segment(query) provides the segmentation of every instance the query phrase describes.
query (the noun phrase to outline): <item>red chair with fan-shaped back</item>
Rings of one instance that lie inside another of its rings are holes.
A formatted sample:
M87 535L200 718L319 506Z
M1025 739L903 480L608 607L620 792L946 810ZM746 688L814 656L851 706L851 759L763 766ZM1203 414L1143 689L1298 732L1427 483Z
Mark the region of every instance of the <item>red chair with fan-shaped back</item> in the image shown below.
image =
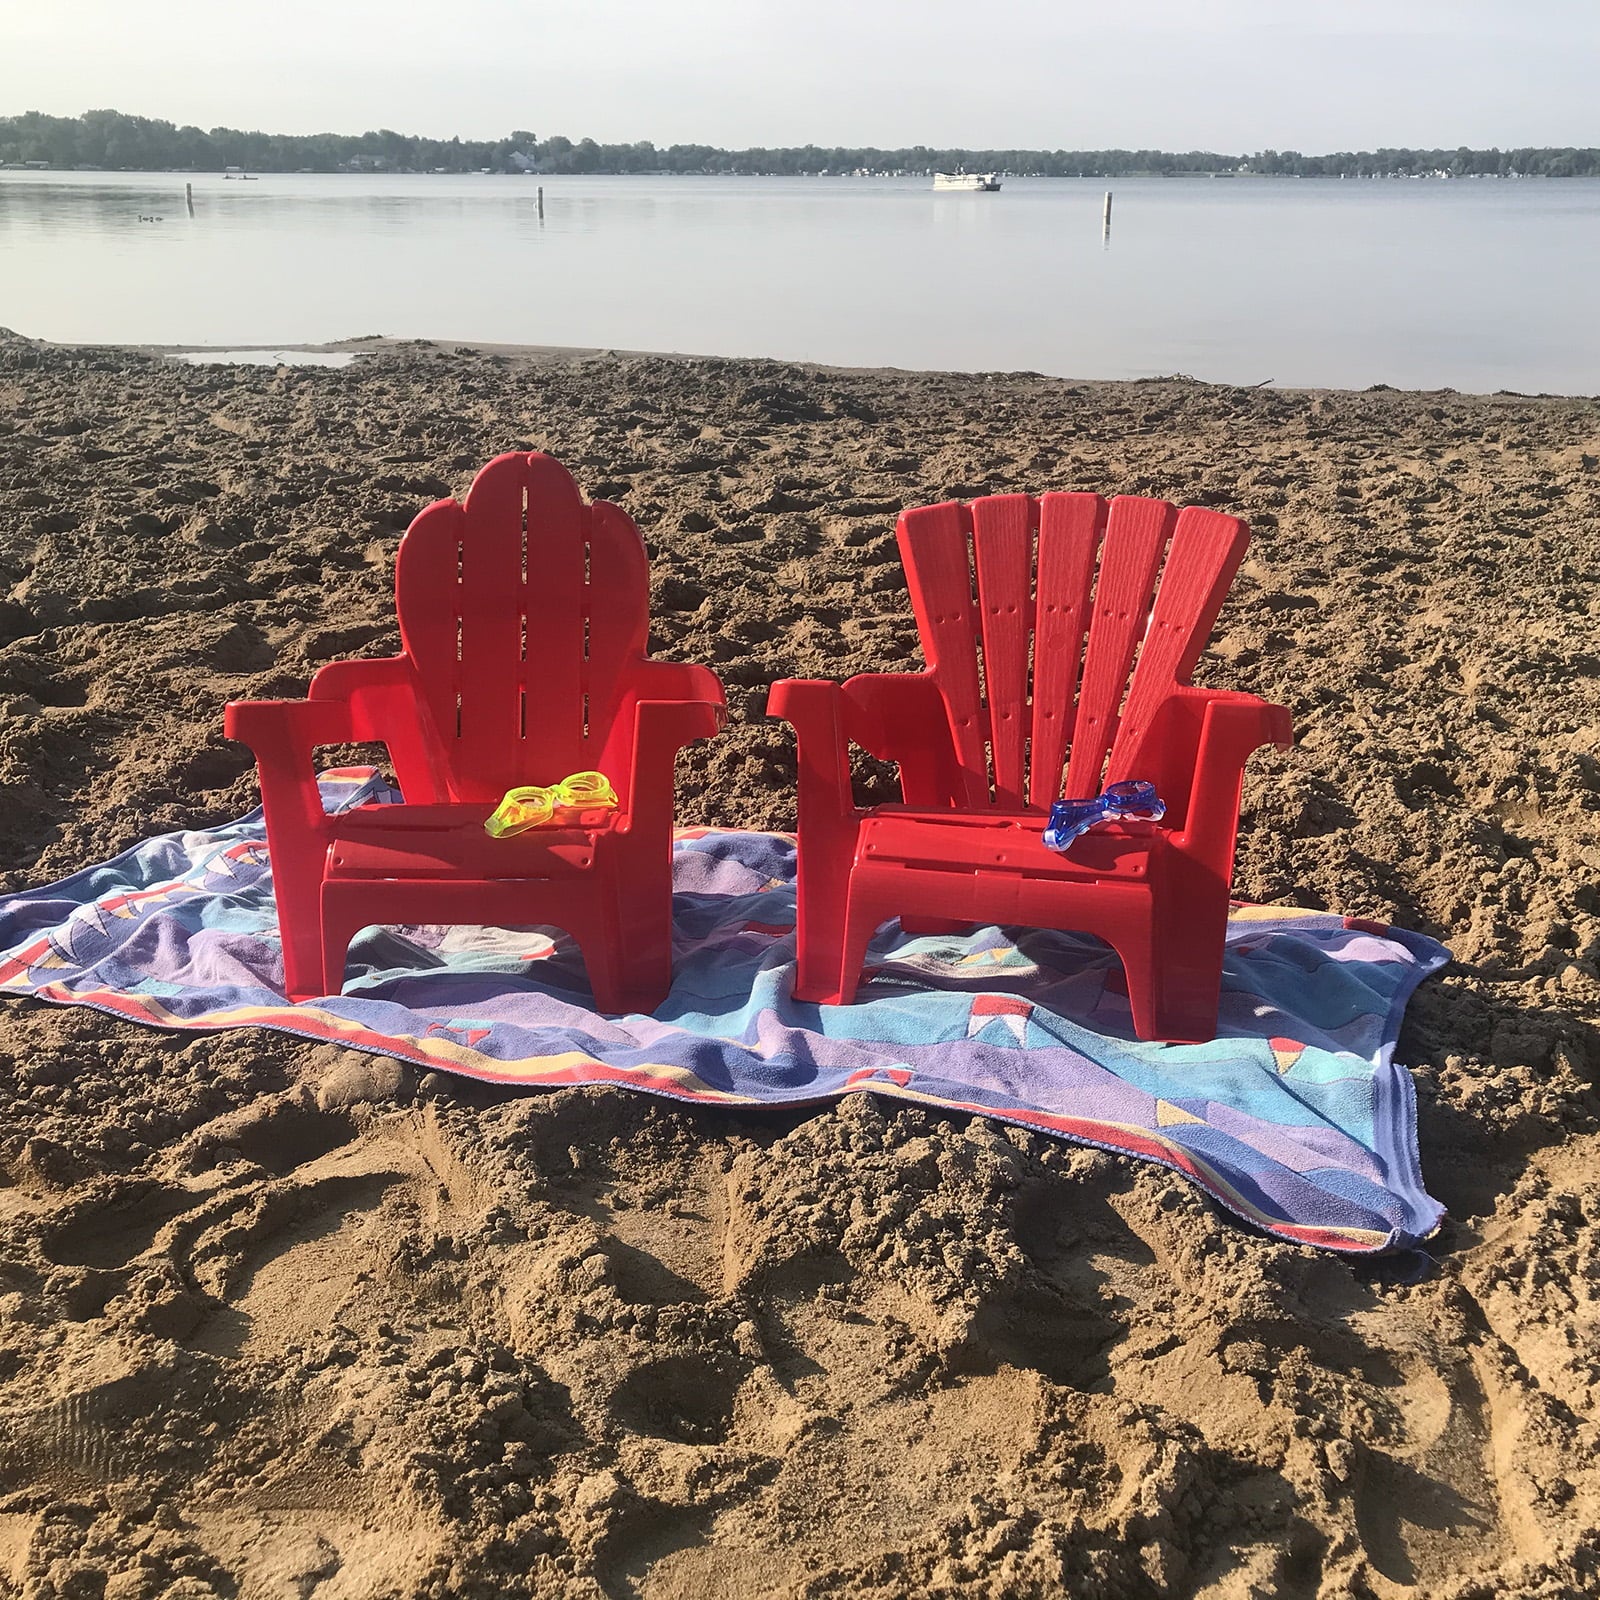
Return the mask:
M558 925L579 941L599 1009L616 1012L653 1009L669 988L674 756L682 745L720 731L726 716L721 684L707 668L647 659L648 569L641 535L623 511L605 502L585 504L567 470L546 454L502 454L479 470L464 503L442 499L418 514L400 543L395 586L403 653L393 657L335 662L316 673L306 700L229 704L225 730L257 755L289 995L296 1000L340 992L349 939L368 924ZM550 784L591 768L604 772L619 796L619 810L507 838L488 837L483 822L511 787ZM404 803L366 806L336 816L323 813L312 759L315 746L370 741L387 745Z
M798 999L849 1004L874 929L897 915L908 932L936 932L978 921L1077 930L1103 937L1121 956L1138 1036L1197 1041L1214 1033L1243 768L1255 747L1292 741L1289 713L1252 696L1189 685L1248 540L1246 524L1230 516L1136 497L1003 495L906 511L897 536L928 667L922 673L858 676L843 684L793 679L774 684L768 712L794 724L800 745ZM1123 779L1151 779L1169 809L1160 823L1128 821L1095 828L1058 856L1039 837L1055 798L1088 798ZM849 744L898 764L904 803L861 810L851 800Z

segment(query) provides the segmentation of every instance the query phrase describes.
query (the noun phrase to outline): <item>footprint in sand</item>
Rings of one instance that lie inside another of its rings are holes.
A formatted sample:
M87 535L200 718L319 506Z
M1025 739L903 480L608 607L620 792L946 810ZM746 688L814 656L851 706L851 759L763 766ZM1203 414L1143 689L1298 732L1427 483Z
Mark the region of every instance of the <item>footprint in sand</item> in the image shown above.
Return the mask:
M41 1243L44 1256L56 1265L108 1269L121 1268L149 1250L163 1226L195 1206L200 1197L188 1188L152 1181L121 1182L73 1208L71 1216L47 1230Z
M217 1228L194 1242L197 1277L223 1301L188 1341L195 1348L220 1356L261 1358L328 1335L338 1324L359 1333L429 1295L413 1260L428 1240L478 1225L489 1206L489 1195L450 1153L429 1110L382 1118L362 1133L344 1108L325 1109L304 1092L285 1097L242 1126L230 1125L217 1132L227 1146L279 1175L241 1197L231 1215Z
M291 1219L276 1228L265 1228L256 1248L247 1255L225 1303L216 1309L186 1342L193 1348L223 1357L261 1357L327 1334L337 1323L352 1326L373 1322L382 1314L382 1303L375 1293L370 1305L359 1305L363 1286L376 1286L387 1244L398 1231L415 1224L419 1209L412 1184L404 1173L391 1171L329 1177L298 1188Z
M1415 1374L1431 1391L1425 1403L1413 1405L1409 1421L1422 1424L1422 1433L1390 1450L1368 1449L1358 1461L1355 1496L1357 1524L1374 1567L1392 1582L1409 1586L1427 1585L1460 1572L1494 1567L1508 1554L1498 1495L1488 1464L1489 1417L1486 1396L1467 1355L1442 1373L1430 1363Z

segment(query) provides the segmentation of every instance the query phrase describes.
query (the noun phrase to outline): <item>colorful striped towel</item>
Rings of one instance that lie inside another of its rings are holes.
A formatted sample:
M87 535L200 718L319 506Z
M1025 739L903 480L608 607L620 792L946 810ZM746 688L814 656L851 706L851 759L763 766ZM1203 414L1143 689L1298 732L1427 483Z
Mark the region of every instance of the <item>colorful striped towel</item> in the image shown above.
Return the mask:
M1352 1253L1410 1245L1435 1230L1443 1210L1421 1187L1412 1081L1391 1055L1408 996L1449 954L1431 939L1360 919L1279 907L1239 906L1232 915L1217 1040L1187 1047L1135 1041L1118 964L1103 944L1072 934L987 927L960 937L906 937L893 922L879 932L856 1004L824 1008L793 1000L794 841L771 833L683 830L675 847L676 978L669 999L654 1015L603 1019L592 1011L580 956L566 937L535 930L417 927L366 930L352 945L343 994L297 1005L286 1002L264 830L260 811L222 828L159 837L63 881L0 901L0 992L88 1006L157 1027L196 1031L260 1025L502 1084L542 1087L608 1083L693 1102L730 1105L803 1104L859 1090L1006 1121L1173 1167L1248 1221L1281 1238ZM369 769L340 769L321 780L329 810L396 798Z

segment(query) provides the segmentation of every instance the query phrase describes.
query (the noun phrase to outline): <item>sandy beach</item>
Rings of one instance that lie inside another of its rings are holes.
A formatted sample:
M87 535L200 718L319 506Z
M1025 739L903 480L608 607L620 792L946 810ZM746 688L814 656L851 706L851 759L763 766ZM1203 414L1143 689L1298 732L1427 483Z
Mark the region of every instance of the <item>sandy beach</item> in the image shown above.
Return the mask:
M1245 790L1236 895L1392 921L1445 941L1456 962L1415 996L1400 1043L1417 1085L1424 1178L1450 1212L1426 1259L1351 1261L1255 1235L1170 1172L1014 1130L870 1099L768 1116L692 1111L617 1091L507 1094L260 1030L170 1036L79 1009L0 1001L0 1596L38 1600L540 1596L1377 1597L1565 1597L1600 1593L1600 967L1600 401L817 369L750 361L378 344L344 369L188 366L141 352L44 346L0 331L0 893L60 878L155 833L220 823L258 803L249 754L221 736L224 700L298 695L323 661L396 650L392 558L408 520L501 450L543 448L638 521L651 549L656 653L712 665L728 687L731 729L681 760L682 821L792 827L793 738L761 715L770 682L919 664L892 528L902 506L1023 488L1154 494L1247 517L1255 540L1197 676L1288 704L1300 742L1255 758ZM889 773L862 759L860 794L888 798Z

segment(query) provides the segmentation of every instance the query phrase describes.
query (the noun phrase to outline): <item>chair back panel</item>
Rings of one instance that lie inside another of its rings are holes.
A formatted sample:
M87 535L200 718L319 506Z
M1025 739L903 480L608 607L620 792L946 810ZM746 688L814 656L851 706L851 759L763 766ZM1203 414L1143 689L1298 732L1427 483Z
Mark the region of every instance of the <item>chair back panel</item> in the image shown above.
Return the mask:
M1097 557L1107 515L1106 501L1094 494L1052 492L1039 500L1036 621L1034 640L1032 726L1029 798L1031 806L1047 808L1058 795L1053 791L1064 768L1067 746L1074 724L1074 712L1084 640L1088 624Z
M1107 773L1108 782L1140 775L1127 770L1159 706L1177 684L1187 684L1208 640L1249 541L1248 526L1240 520L1205 508L1188 507L1178 512L1160 584L1121 715Z
M973 595L970 509L953 501L906 512L899 520L897 534L926 659L936 675L945 704L968 804L977 807L989 803L987 756L989 726L980 679L977 646L979 637Z
M992 496L967 505L951 502L904 512L897 531L924 652L944 699L968 806L1043 810L1062 793L1078 799L1098 793L1104 777L1135 757L1152 715L1175 685L1186 682L1210 632L1247 543L1248 531L1240 520L1197 507L1178 512L1165 501L1051 493L1037 500L1021 495Z
M633 522L614 506L585 506L569 473L548 455L503 454L480 470L464 502L440 501L419 514L400 545L395 590L402 640L432 725L430 742L454 800L494 800L519 784L552 782L593 765L622 694L628 668L643 656L647 629L648 581L645 551Z
M1037 508L1027 495L993 496L975 503L971 509L982 644L982 668L989 725L993 785L996 803L1010 810L1025 806L1025 772L1029 731L1029 656L1034 623L1033 544Z
M1119 496L1111 502L1100 553L1098 573L1064 790L1069 797L1080 798L1099 793L1099 777L1117 730L1118 714L1127 690L1134 655L1145 634L1157 572L1173 523L1174 511L1166 502Z

